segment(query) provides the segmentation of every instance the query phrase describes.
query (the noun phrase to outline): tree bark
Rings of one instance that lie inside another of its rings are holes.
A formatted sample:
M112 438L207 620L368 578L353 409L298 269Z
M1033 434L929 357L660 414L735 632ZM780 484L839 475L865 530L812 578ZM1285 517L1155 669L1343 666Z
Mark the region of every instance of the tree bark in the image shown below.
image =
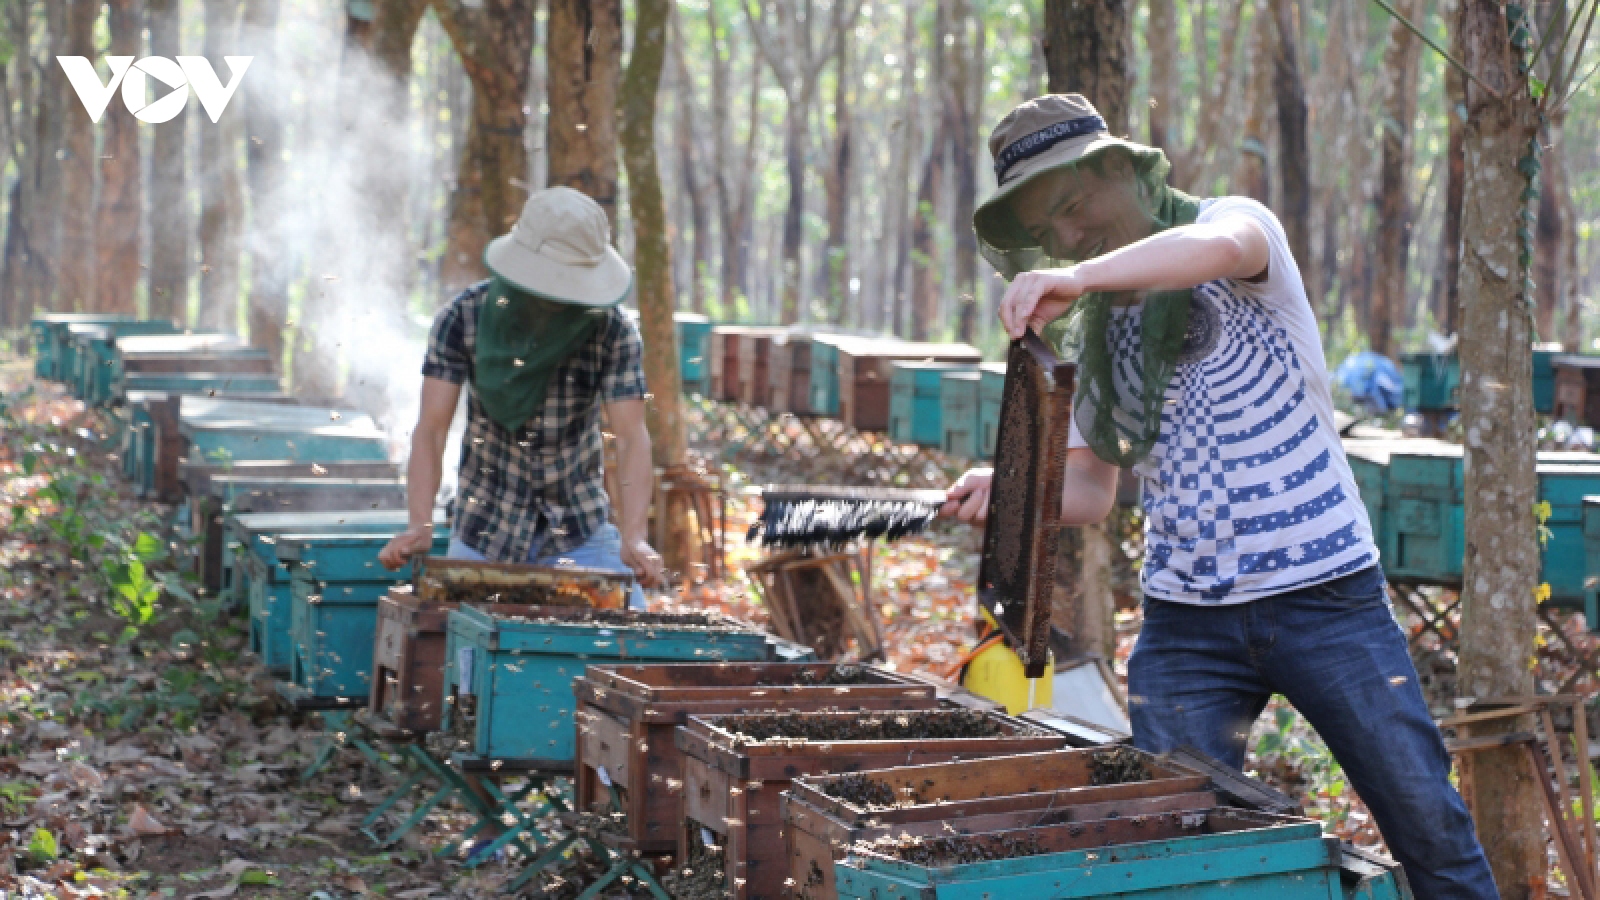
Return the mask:
M1462 0L1458 20L1464 65L1501 95L1497 98L1469 82L1464 142L1469 154L1463 198L1463 256L1461 268L1461 416L1464 438L1466 550L1463 578L1461 636L1457 689L1462 698L1525 696L1534 692L1533 664L1537 620L1535 596L1540 560L1533 506L1537 498L1535 424L1531 392L1531 302L1526 281L1531 250L1518 236L1529 180L1519 172L1519 162L1534 151L1538 114L1508 37L1506 8L1497 0ZM1517 900L1544 895L1546 841L1537 786L1518 747L1474 753L1468 799L1502 898ZM1505 731L1529 728L1530 722L1503 719ZM1474 736L1495 731L1487 726L1473 728Z
M62 186L58 211L61 229L56 307L62 311L91 310L96 302L95 285L94 221L95 141L94 125L56 63L51 73L69 99L64 104L64 120L61 152ZM100 11L100 0L65 0L62 4L66 9L66 54L97 59L92 33Z
M201 208L199 238L201 253L200 282L200 326L232 333L238 331L241 241L241 225L244 199L236 151L239 134L238 116L223 116L218 122L202 121L200 129L200 166ZM234 52L238 31L240 0L204 0L205 31L204 54L218 73L229 72L223 57Z
M782 239L780 320L784 325L798 322L801 303L805 160L808 118L823 66L833 57L837 42L845 30L853 25L862 4L859 0L836 0L824 25L826 30L820 42L813 34L813 19L820 18L809 4L793 9L788 3L756 7L769 10L759 13L745 0L741 4L761 52L779 82L786 98L784 155L788 182L788 197L783 224ZM775 25L767 23L769 16L777 21Z
M432 5L472 84L471 118L452 198L442 282L450 294L483 277L482 254L489 240L512 229L526 197L528 164L524 133L526 127L525 98L528 90L534 34L534 0L497 0L474 5L461 0L434 0ZM570 184L598 199L615 224L615 162L614 83L620 44L620 0L552 0L549 19L550 113L548 140L550 184ZM606 106L575 114L572 77L580 77L588 67L587 57L607 54L612 88L605 96ZM578 143L600 155L592 163L609 172L609 192L597 197L594 185L586 187L566 179L575 178L573 140L557 140L557 133L580 136ZM573 14L594 12L609 6L611 16L600 15L601 27L613 26L609 41L597 33L593 48L585 46L588 30L572 31ZM397 46L389 55L392 73ZM557 40L578 44L558 48Z
M1434 312L1436 321L1445 335L1455 335L1460 327L1460 286L1462 222L1466 173L1465 169L1466 83L1465 76L1452 66L1445 66L1446 110L1448 126L1446 153L1446 190L1443 221L1441 225L1441 251L1444 275L1439 307ZM1459 60L1462 55L1459 27L1451 27L1451 54ZM1445 0L1452 12L1452 20L1458 19L1460 0Z
M1267 3L1259 0L1253 4L1252 42L1248 73L1248 112L1242 133L1232 183L1234 193L1251 197L1267 205L1271 205L1270 162L1270 127L1269 108L1272 101L1272 82L1274 49L1277 42L1277 27Z
M1184 184L1178 160L1182 157L1179 139L1181 124L1178 28L1176 3L1166 0L1149 0L1147 35L1150 57L1150 107L1147 114L1149 140L1152 146L1163 149L1173 167L1169 180L1174 184Z
M188 318L192 215L187 199L186 166L188 143L184 138L190 113L186 110L177 117L152 131L149 192L150 256L148 314L154 318L167 318L186 324ZM179 0L146 0L151 54L171 59L181 54L181 12ZM248 80L241 86L243 91L252 92L256 83Z
M142 190L137 119L116 96L103 113L103 145L99 156L100 188L94 220L96 253L96 300L93 306L97 311L136 315L135 289L141 279L140 258L142 228ZM110 41L107 55L141 57L144 12L142 0L108 0Z
M1084 94L1102 115L1112 135L1127 135L1131 72L1131 0L1046 0L1044 49L1049 77L1049 90L1054 93L1074 91ZM1078 569L1075 590L1061 590L1070 579L1063 579L1052 602L1060 619L1072 622L1074 649L1092 657L1115 645L1114 615L1115 599L1110 588L1110 535L1106 522L1083 527L1074 534L1064 534L1058 552L1058 565Z
M675 136L682 191L690 216L691 237L689 295L691 310L703 314L706 310L705 297L707 280L710 276L712 239L708 199L702 195L703 188L696 136L698 132L693 81L686 62L684 50L685 32L674 17L671 38L678 115L675 124Z
M1390 23L1388 46L1385 53L1382 144L1377 207L1375 289L1366 330L1372 352L1393 356L1392 336L1395 325L1400 322L1407 308L1407 275L1411 234L1410 174L1412 163L1412 131L1416 112L1419 41L1397 20ZM1410 20L1416 20L1422 10L1421 0L1398 0L1394 7Z
M288 244L282 231L283 149L282 110L274 108L273 86L277 75L276 32L281 0L247 0L243 16L247 44L254 53L255 80L243 83L247 133L247 181L250 193L251 218L248 242L251 267L251 286L247 309L247 324L252 345L263 348L278 365L284 364L289 279Z
M818 280L826 307L825 322L840 323L850 304L849 282L851 274L848 239L850 209L853 123L850 105L850 50L849 31L840 34L836 51L833 106L834 133L829 156L830 164L823 169L823 177L827 228Z
M978 250L976 236L971 226L977 195L976 163L978 134L976 118L982 95L983 62L982 43L983 25L978 23L976 37L969 34L971 11L967 0L946 0L950 5L951 42L946 46L941 38L939 47L948 55L943 92L945 124L944 131L951 166L953 194L950 215L952 231L952 273L958 312L956 335L958 340L970 343L975 340L978 308L976 290Z
M1270 10L1274 18L1277 32L1274 77L1278 119L1279 171L1283 197L1277 211L1283 223L1291 251L1304 277L1311 262L1310 246L1311 186L1307 100L1299 61L1300 27L1297 0L1270 0Z
M719 211L721 250L721 275L720 314L728 319L734 316L741 298L747 298L751 288L748 279L748 264L752 239L751 212L760 93L762 82L760 64L753 58L750 70L746 141L737 155L734 142L729 70L732 62L732 42L725 37L723 24L717 16L718 3L707 3L707 23L711 42L712 108L715 170L713 175Z
M31 3L16 3L7 8L6 25L10 41L15 49L17 115L13 127L17 152L14 158L17 174L10 196L3 264L0 274L0 326L15 326L29 319L42 293L38 286L48 284L50 276L46 242L49 236L39 209L39 197L47 160L54 163L53 154L47 154L49 124L55 105L51 99L60 94L43 86L49 83L36 80L30 27Z
M628 178L630 211L634 228L637 303L644 346L644 369L653 397L645 404L655 465L667 470L685 465L687 458L686 426L681 413L681 384L671 258L655 141L655 116L672 0L637 0L633 46L620 93L622 120L621 147ZM656 515L665 519L665 546L660 548L668 570L685 572L697 556L688 507L669 502L666 508L657 508Z
M914 57L918 44L918 31L914 8L908 6L903 9L905 20L900 62L902 110L898 129L892 124L889 130L896 135L893 164L886 192L884 234L891 239L894 262L886 271L884 297L879 327L894 335L902 334L908 305L906 275L911 263L912 234L917 216L916 209L907 210L913 162L920 154L919 106L917 98Z
M1132 0L1045 0L1043 46L1047 69L1049 90L1053 93L1079 92L1093 103L1113 135L1128 136L1129 75L1132 66L1131 18Z
M943 122L935 124L927 160L923 167L912 212L910 261L911 269L910 312L909 332L913 341L927 341L933 338L932 328L939 320L938 310L940 289L934 237L938 203L937 191L942 183L946 151Z
M584 192L602 206L616 231L618 185L616 112L622 48L622 0L550 0L547 23L548 97L549 114L547 120L548 186L565 185Z

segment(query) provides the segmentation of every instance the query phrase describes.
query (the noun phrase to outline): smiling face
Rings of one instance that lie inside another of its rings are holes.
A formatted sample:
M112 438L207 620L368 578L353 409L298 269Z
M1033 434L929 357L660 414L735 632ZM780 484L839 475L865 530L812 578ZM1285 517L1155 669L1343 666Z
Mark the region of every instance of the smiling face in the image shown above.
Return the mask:
M1155 233L1159 226L1151 213L1130 160L1123 154L1108 149L1090 164L1081 164L1043 173L1018 189L1009 200L1010 208L1022 226L1051 258L1067 261L1084 261L1128 245Z

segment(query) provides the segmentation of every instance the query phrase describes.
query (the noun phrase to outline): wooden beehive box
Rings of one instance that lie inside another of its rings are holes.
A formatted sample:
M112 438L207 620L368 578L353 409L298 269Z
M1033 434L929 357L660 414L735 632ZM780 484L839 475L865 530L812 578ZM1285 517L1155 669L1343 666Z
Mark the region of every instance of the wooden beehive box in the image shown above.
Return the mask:
M210 477L209 494L190 498L191 534L201 538L197 559L203 585L213 592L222 590L226 540L224 526L226 513L351 511L356 510L404 510L407 502L404 480L397 478L334 478L323 476L296 478L265 478L241 475L219 475Z
M980 366L981 373L979 407L978 457L985 460L994 458L1000 420L1000 412L1007 369L1007 363L985 363Z
M893 362L914 360L978 365L982 356L976 348L963 344L912 343L889 339L852 339L839 342L838 368L839 418L859 430L884 431L888 428L889 418Z
M409 579L408 571L389 572L377 560L377 555L393 534L287 534L277 537L277 554L289 570L291 602L290 616L291 656L290 681L305 698L354 706L364 705L370 697L378 602L392 587ZM448 536L436 533L432 552L443 554L448 547Z
M418 594L432 603L487 603L603 609L619 609L625 606L633 580L632 575L574 566L547 566L496 563L438 557L429 557L422 561L417 586Z
M870 716L859 713L776 713L730 716L691 716L674 737L684 756L685 827L679 836L679 859L690 859L702 828L722 837L725 870L730 891L737 900L776 900L789 895L783 884L789 875L779 799L796 777L1057 749L1065 746L1065 739L1004 715L949 709L889 712ZM977 734L969 737L929 737L940 733ZM873 735L867 739L854 739L850 733Z
M319 512L263 513L230 513L224 518L225 548L224 586L229 604L248 608L249 648L272 674L288 673L292 661L291 624L291 578L287 566L278 558L277 541L284 534L397 534L407 526L407 513L403 510L340 510ZM448 543L449 529L442 509L434 512L435 541Z
M1063 750L996 759L972 760L798 779L784 797L783 818L791 875L804 898L834 897L833 863L854 844L887 836L916 835L933 837L1053 823L1042 819L1053 812L1059 822L1107 817L1103 813L1138 814L1217 805L1207 777L1126 746Z
M1563 354L1551 357L1550 366L1553 371L1553 400L1551 412L1552 418L1566 421L1574 425L1600 426L1600 356Z
M73 324L109 324L140 321L136 316L121 314L99 313L49 313L32 318L30 323L34 338L34 345L36 357L34 369L36 376L48 380L63 381L67 376L63 363L69 326Z
M579 718L576 793L582 807L606 797L598 772L603 769L621 791L630 836L643 854L668 856L676 852L679 826L683 816L683 759L674 739L674 730L691 716L773 708L792 711L922 709L938 707L935 688L878 668L827 664L725 663L709 664L592 666L574 684Z
M773 339L784 330L774 327L753 327L746 330L738 339L739 369L738 400L746 405L756 407L769 407L771 400L771 363Z
M712 613L651 613L633 610L501 605L495 607L466 605L450 613L448 622L445 683L447 695L444 727L465 742L465 755L488 760L511 760L548 770L572 771L576 752L574 680L587 665L626 661L651 662L771 661L777 648L754 626Z
M978 459L980 416L980 399L982 374L978 371L945 373L941 378L938 398L941 410L939 422L941 437L939 444L944 453L959 458Z
M917 897L921 900L950 900L982 896L1076 898L1115 896L1152 900L1224 896L1244 900L1323 900L1342 896L1338 840L1323 837L1320 824L1312 820L1222 807L1216 807L941 838L892 840L874 848L860 848L836 867L839 898Z
M376 633L373 652L373 674L368 709L393 727L416 734L437 730L442 714L447 617L454 604L434 602L422 598L408 584L392 587L378 603Z
M713 324L706 316L685 312L675 312L674 316L679 344L681 385L684 392L704 394L709 390L709 369L710 337Z

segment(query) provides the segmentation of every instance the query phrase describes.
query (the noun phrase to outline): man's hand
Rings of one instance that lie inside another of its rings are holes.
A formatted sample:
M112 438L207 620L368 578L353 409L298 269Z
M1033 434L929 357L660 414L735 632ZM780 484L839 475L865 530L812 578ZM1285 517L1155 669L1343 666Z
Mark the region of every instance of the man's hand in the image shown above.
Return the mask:
M974 468L963 474L947 493L947 500L939 510L940 517L953 517L970 524L981 524L985 522L989 505L993 473L993 468Z
M385 568L392 571L397 570L415 555L427 553L433 542L433 525L429 525L412 527L391 539L379 553L378 559Z
M1038 332L1065 313L1072 303L1087 291L1076 267L1019 273L1011 283L1000 305L999 312L1004 328L1013 340L1019 338L1030 328Z
M654 587L664 583L664 560L644 538L628 539L624 538L621 553L623 562L632 570L643 586Z

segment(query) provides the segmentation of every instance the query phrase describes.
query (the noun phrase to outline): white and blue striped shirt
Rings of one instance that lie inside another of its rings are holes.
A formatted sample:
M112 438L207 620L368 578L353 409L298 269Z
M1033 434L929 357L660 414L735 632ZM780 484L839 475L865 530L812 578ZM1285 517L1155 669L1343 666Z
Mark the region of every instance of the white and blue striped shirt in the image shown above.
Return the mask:
M1259 284L1223 279L1195 287L1190 323L1179 364L1167 391L1160 436L1149 457L1135 469L1142 481L1146 552L1141 575L1144 592L1157 599L1198 604L1237 603L1335 579L1375 564L1379 554L1334 422L1332 399L1317 324L1282 227L1270 210L1249 198L1231 197L1203 201L1197 222L1205 223L1243 214L1260 224L1270 244L1269 278ZM1106 339L1117 346L1116 360L1130 367L1121 377L1135 377L1140 343L1138 307L1116 310ZM1085 446L1074 426L1070 446Z

